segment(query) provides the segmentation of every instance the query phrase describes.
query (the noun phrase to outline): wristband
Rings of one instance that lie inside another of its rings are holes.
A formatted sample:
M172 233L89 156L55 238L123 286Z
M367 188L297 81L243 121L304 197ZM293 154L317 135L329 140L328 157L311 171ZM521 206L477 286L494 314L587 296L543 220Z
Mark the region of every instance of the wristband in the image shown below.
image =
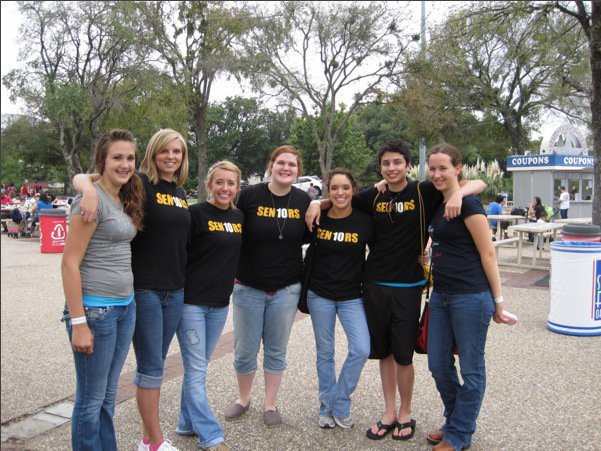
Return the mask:
M504 300L503 296L501 296L494 298L495 305L496 304L500 304L504 302Z
M310 203L310 204L314 204L315 203L321 205L321 200L314 199L316 200L312 200Z
M72 318L71 319L71 323L72 325L76 325L85 324L87 321L86 316L80 316L82 317Z

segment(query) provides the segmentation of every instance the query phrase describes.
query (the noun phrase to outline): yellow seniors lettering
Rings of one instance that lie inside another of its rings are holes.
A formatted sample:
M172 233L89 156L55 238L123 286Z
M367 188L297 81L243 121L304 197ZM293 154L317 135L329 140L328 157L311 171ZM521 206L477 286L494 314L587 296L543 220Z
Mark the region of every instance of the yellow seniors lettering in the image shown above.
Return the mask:
M318 228L317 231L317 237L320 239L324 240L328 240L328 241L332 239L332 232L328 230L320 228Z
M259 206L257 209L257 216L260 217L268 217L272 218L276 217L276 209L272 207Z
M390 208L390 204L387 202L378 202L375 207L375 211L378 213L388 213Z
M188 205L187 201L171 195L170 194L156 193L156 203L160 205L174 206L187 209Z
M209 221L208 224L209 231L225 231L223 223L215 221Z
M217 221L208 221L208 227L209 231L213 231L233 233L238 233L238 234L242 233L242 224L238 223L232 223L234 224L228 222L224 223Z

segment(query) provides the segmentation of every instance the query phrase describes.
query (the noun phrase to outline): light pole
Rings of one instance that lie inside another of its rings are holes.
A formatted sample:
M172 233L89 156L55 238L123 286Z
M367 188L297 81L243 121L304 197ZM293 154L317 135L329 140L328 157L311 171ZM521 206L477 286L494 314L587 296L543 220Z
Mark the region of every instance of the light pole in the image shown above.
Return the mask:
M420 181L424 181L425 177L426 149L425 140L422 136L419 145L419 177ZM422 0L421 3L421 48L422 57L426 56L425 55L426 45L426 23L425 12L426 8L425 4L425 0Z

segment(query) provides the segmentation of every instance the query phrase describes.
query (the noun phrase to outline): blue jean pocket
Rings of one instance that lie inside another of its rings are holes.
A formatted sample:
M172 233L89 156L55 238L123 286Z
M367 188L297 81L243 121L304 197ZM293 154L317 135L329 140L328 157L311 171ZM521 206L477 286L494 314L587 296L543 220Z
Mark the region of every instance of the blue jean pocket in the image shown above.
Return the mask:
M112 305L107 307L84 307L85 314L88 321L92 320L101 321L107 318L107 317L111 312L114 308Z

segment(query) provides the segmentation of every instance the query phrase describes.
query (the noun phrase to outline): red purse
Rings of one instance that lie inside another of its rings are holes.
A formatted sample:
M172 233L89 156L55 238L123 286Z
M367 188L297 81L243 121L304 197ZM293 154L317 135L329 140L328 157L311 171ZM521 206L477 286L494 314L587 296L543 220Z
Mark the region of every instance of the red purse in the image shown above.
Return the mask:
M426 301L423 309L419 323L418 334L417 339L415 345L415 352L419 354L427 354L427 339L429 319L429 302Z

